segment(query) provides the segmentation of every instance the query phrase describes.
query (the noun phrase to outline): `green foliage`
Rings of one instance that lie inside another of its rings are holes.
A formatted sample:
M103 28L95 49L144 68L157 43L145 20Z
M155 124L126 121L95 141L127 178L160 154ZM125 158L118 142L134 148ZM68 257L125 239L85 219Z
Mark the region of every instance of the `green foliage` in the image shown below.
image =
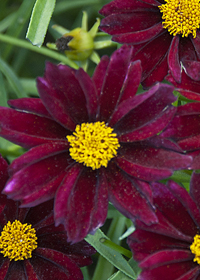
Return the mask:
M27 33L26 38L27 38L31 41L33 45L35 45L39 47L41 46L44 40L49 23L50 20L55 6L56 0L37 0L33 9L30 22Z

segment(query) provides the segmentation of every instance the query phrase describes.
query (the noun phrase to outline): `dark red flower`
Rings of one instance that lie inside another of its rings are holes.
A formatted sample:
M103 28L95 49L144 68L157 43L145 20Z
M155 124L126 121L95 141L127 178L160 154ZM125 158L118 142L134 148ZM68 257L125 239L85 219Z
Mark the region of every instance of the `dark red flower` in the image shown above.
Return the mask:
M128 237L128 243L133 253L134 259L138 261L142 271L137 280L144 280L196 280L200 279L200 214L200 174L194 173L191 181L190 196L186 190L181 187L176 183L172 181L168 182L167 186L160 183L153 183L152 186L153 199L159 223L149 226L137 220L136 227L136 231Z
M170 82L175 86L177 91L182 95L191 100L200 101L200 81L196 81L192 79L183 71L182 70L181 78L181 82L179 83L175 80L171 74L167 75L165 79Z
M100 29L112 35L112 39L120 43L126 43L134 45L135 50L133 58L141 60L143 69L142 80L142 84L147 87L153 84L157 81L162 81L167 74L169 68L175 80L180 83L182 67L188 75L195 80L200 80L200 29L199 31L200 18L199 14L200 6L199 0L187 1L165 0L115 0L104 6L99 12L106 17L101 22Z
M4 190L8 197L17 200L21 200L23 206L34 206L55 197L54 213L56 225L63 223L68 233L68 240L75 242L82 240L89 232L93 232L104 223L107 215L108 199L126 216L133 219L137 217L148 223L156 222L156 218L151 203L151 190L149 184L143 181L155 181L170 176L174 170L185 168L191 163L191 157L178 153L182 150L176 147L176 152L171 150L173 146L170 141L161 139L157 134L165 128L176 112L176 108L171 105L175 98L172 93L173 87L167 85L157 84L147 92L136 96L136 92L140 82L142 69L139 60L131 63L132 47L124 46L112 54L111 59L104 56L96 69L92 79L81 69L75 70L63 65L54 65L48 62L44 78L38 78L38 87L40 99L31 98L12 100L8 103L15 109L0 108L0 135L30 150L12 163L9 169L10 178Z
M72 245L67 242L67 234L62 225L55 227L53 213L53 201L51 200L33 208L19 208L19 203L11 200L7 199L5 195L0 195L0 279L13 280L17 279L24 280L47 280L61 279L78 280L84 279L80 267L88 265L92 263L91 256L95 251L91 246L84 241ZM7 170L7 163L0 157L0 176L1 184L0 191L2 191L4 184L8 177Z
M193 157L193 161L189 169L200 169L200 105L199 101L194 103L189 103L185 105L180 106L177 108L177 112L172 120L169 124L164 130L161 135L161 137L168 138L178 145L184 151L189 155Z

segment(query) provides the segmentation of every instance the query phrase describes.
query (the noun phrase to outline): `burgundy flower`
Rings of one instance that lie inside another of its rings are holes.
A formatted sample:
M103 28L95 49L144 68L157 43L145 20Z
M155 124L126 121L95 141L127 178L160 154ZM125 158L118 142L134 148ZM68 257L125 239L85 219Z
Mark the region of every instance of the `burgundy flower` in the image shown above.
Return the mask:
M168 138L178 145L184 151L189 155L193 157L193 161L190 167L192 169L200 169L200 102L194 103L189 103L185 105L179 106L175 115L173 119L162 133L160 137Z
M144 280L196 280L200 280L200 206L200 174L194 173L192 177L190 194L176 183L172 181L168 182L167 187L160 183L153 183L152 188L153 198L158 219L158 223L154 225L148 226L137 220L136 227L136 231L128 237L128 243L133 253L134 259L138 261L142 271L137 280Z
M132 47L124 46L112 55L111 59L104 56L96 69L92 79L81 69L75 70L63 65L54 65L48 62L44 78L38 78L38 87L40 99L27 98L9 101L9 103L14 109L0 108L0 135L30 150L13 162L9 168L10 178L4 190L9 198L22 201L22 206L34 206L55 197L54 212L56 225L63 223L68 233L68 240L75 242L82 240L89 232L93 232L104 223L107 215L108 199L126 216L132 219L138 217L148 223L156 222L156 218L151 203L151 190L149 184L143 181L153 181L168 177L177 169L186 168L191 162L191 158L179 153L180 148L175 147L176 152L171 150L175 148L170 141L161 139L157 134L164 129L176 112L176 108L171 105L175 98L172 93L173 86L158 84L143 94L135 95L141 79L141 66L139 60L131 63Z
M147 87L153 84L157 81L162 81L167 74L169 68L175 80L180 82L182 69L183 67L188 76L195 80L200 80L200 32L199 28L200 20L200 5L199 0L188 1L182 0L122 0L115 0L104 6L99 12L106 17L101 22L100 29L112 35L112 39L120 43L127 43L135 46L135 50L133 59L137 59L141 60L143 69L142 80L142 84Z
M181 81L180 83L176 82L176 81L171 74L167 75L165 79L170 82L175 86L177 91L182 95L189 99L197 101L200 101L200 81L196 81L192 79L183 71L182 72L181 77Z
M53 214L53 201L51 200L33 208L19 208L18 202L7 199L5 195L0 195L0 279L13 280L15 279L26 280L66 279L81 280L83 277L80 267L88 265L92 263L91 256L95 251L90 245L83 241L73 245L67 242L67 234L62 225L55 228ZM0 176L1 184L0 191L2 191L4 184L8 177L7 172L7 163L0 157Z

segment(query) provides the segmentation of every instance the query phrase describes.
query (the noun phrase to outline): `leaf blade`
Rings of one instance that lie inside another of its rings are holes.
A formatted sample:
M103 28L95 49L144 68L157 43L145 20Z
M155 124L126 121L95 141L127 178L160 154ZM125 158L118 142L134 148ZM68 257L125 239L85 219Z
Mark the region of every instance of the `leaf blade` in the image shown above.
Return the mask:
M31 41L32 44L37 46L40 47L43 43L49 23L50 20L53 13L56 1L57 0L37 0L34 6L31 17L28 29L26 36L27 39Z

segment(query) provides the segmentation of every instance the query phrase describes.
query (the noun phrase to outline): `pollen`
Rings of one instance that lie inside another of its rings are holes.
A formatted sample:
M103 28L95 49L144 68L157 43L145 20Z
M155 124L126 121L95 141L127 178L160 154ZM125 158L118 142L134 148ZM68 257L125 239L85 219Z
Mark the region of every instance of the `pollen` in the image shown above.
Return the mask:
M196 256L194 258L193 261L198 263L199 265L200 263L200 235L195 235L194 240L194 241L190 247L191 252Z
M93 170L98 169L102 166L107 167L108 163L112 158L116 156L117 150L120 146L116 134L111 132L114 130L106 125L105 122L96 122L94 123L84 123L76 126L75 131L72 136L67 136L67 140L69 141L71 147L69 150L71 157L76 161L83 164L88 167L91 167Z
M5 256L3 257L7 257L11 260L15 261L27 259L32 257L32 251L37 248L37 244L36 239L37 241L36 233L35 229L30 225L26 224L28 223L22 224L20 221L16 220L12 223L9 220L8 222L3 228L0 238L0 252Z
M195 39L196 35L196 30L199 28L200 24L200 5L199 0L165 0L166 4L162 4L161 6L158 6L161 12L163 13L162 18L164 20L162 24L164 28L168 29L169 33L174 36L178 34L182 34L182 37L187 37L190 33Z

